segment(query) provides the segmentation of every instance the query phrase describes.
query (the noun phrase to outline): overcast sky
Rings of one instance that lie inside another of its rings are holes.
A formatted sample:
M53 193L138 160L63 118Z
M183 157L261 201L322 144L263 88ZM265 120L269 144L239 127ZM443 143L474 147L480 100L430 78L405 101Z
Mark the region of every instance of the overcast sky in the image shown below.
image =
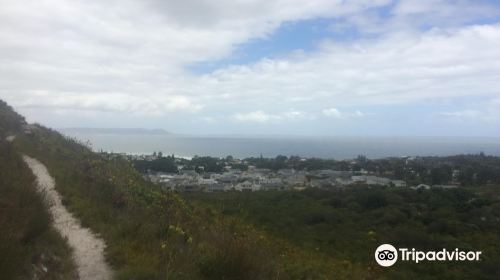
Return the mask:
M126 127L162 128L173 132L192 134L262 134L337 135L500 136L500 1L470 0L188 0L179 1L157 0L0 0L0 96L31 120L53 127Z

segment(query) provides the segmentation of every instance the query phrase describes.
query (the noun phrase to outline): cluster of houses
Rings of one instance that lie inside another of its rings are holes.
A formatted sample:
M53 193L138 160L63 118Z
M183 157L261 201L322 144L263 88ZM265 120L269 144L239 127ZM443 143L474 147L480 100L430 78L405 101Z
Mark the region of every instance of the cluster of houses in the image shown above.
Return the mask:
M191 170L183 170L179 173L167 173L157 172L144 175L148 180L156 183L161 184L164 188L181 192L195 192L199 191L210 192L235 191L283 190L302 190L306 188L342 188L350 185L361 184L400 187L406 187L406 182L401 180L392 180L387 178L375 176L358 172L329 170L305 171L290 169L282 169L275 172L269 169L263 169L251 167L247 171L231 170L220 173L205 172L201 174Z
M182 192L213 192L236 191L283 190L303 190L307 188L342 188L355 185L373 185L395 187L408 187L412 189L428 189L435 188L448 189L457 188L459 171L453 170L451 185L434 185L420 184L416 186L408 186L404 180L397 180L375 175L366 171L341 171L328 169L311 171L297 170L291 168L274 171L270 169L260 168L248 165L248 171L243 171L226 166L225 171L220 173L203 171L204 167L198 166L199 172L192 170L184 170L178 158L174 158L180 170L178 173L172 173L148 171L143 177L148 180L161 185L164 189ZM108 158L123 158L130 161L139 160L152 161L162 157L161 153L149 155L141 154L101 153ZM240 164L245 163L237 159L232 159L232 163ZM408 157L406 164L413 159Z

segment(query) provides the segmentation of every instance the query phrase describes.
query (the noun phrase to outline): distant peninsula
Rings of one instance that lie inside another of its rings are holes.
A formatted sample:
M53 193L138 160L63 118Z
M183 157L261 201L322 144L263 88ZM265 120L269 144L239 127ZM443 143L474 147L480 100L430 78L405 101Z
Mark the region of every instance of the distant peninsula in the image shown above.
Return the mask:
M76 133L89 134L98 134L131 135L174 135L166 130L160 129L156 129L134 128L101 128L79 127L72 127L70 128L61 128L57 130L61 131L59 132L72 134Z

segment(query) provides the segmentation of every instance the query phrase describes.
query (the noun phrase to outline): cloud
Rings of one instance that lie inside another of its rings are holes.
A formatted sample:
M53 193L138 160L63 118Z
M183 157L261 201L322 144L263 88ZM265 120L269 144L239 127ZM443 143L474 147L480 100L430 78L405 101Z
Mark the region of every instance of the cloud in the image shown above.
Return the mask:
M348 34L353 31L365 35L371 36L395 32L406 33L411 32L415 33L435 27L448 28L460 27L475 22L497 22L500 15L500 5L494 1L458 0L397 0L389 2L381 11L376 9L367 9L345 17L339 18L330 25L330 29L334 32Z
M365 115L364 113L358 110L355 111L355 112L351 114L353 117L364 117Z
M261 123L276 122L292 120L312 119L314 117L304 112L298 111L288 111L276 114L270 114L259 110L247 113L242 113L234 114L232 117L233 120L239 122L248 122Z
M168 112L174 108L192 111L193 106L186 101L189 95L203 98L218 93L217 89L206 93L202 86L197 86L201 81L186 71L186 67L194 63L220 59L230 54L235 47L252 39L268 37L284 22L310 19L320 17L332 17L343 16L384 4L388 1L342 1L320 0L304 2L299 0L215 1L194 0L182 1L144 0L78 1L51 0L34 2L26 0L13 1L1 0L0 19L0 76L0 96L18 107L26 104L20 100L38 98L33 92L45 92L52 97L39 101L46 106L54 99L52 106L75 106L83 110L134 110L138 100L151 100L139 102L140 106L152 106L156 110ZM113 97L117 92L121 100L111 100L105 96ZM64 94L69 101L62 102L59 97ZM172 105L150 105L165 102ZM70 93L75 93L80 97L73 97Z
M252 112L243 114L239 113L234 115L234 119L237 121L242 122L255 122L264 123L269 121L272 119L276 119L277 117L278 116L274 115L267 114L262 111L256 111Z
M448 119L462 122L465 121L478 121L487 123L498 122L500 121L500 98L494 98L485 103L478 105L478 108L459 110L460 111L443 112L439 114Z
M441 113L441 115L446 117L462 119L467 118L477 118L481 116L482 115L480 111L472 110L460 110L462 111L445 112Z
M481 18L498 15L498 11L495 10L495 6L490 4L485 1L469 0L456 1L456 0L401 0L396 3L392 13L393 15L401 17L406 16L414 16L418 15L424 19L429 19L434 22L444 20L458 22L471 20L471 18Z
M477 25L455 29L433 29L421 34L391 34L375 40L363 40L351 43L325 42L320 51L298 56L293 56L277 59L264 59L252 65L236 65L218 70L199 81L206 91L228 96L237 102L274 104L286 102L298 96L308 97L300 104L315 106L334 102L343 106L364 106L421 103L436 100L474 96L486 98L500 95L500 53L497 48L500 43L500 25Z
M146 98L139 96L129 95L118 93L112 93L90 94L84 95L76 93L59 93L41 91L30 93L30 97L20 96L14 96L13 99L19 107L53 109L57 109L59 113L67 111L62 109L70 109L66 112L83 111L112 112L119 113L127 113L142 115L161 115L167 112L185 111L194 112L200 110L203 106L194 102L189 97L172 95L158 96L155 98Z
M342 118L342 115L338 109L334 108L328 108L330 109L325 109L322 111L323 115L328 116L326 117Z
M20 108L37 109L41 115L53 112L133 114L175 117L179 113L193 114L187 118L208 122L226 118L242 123L281 123L291 120L315 120L321 116L348 119L363 117L363 113L354 109L383 105L408 105L425 106L430 102L468 98L494 99L500 95L500 26L493 18L499 14L498 6L484 1L418 0L355 0L351 1L329 0L304 1L300 0L212 1L197 0L175 1L152 0L68 1L58 0L36 1L20 0L16 1L0 0L0 97ZM218 61L231 55L238 46L272 37L278 28L289 22L299 23L316 19L328 19L338 25L329 38L317 43L317 48L281 54L277 57L262 58L252 63L222 66L214 71L200 75L189 72L189 67L198 63ZM343 40L337 32L353 32L353 38Z
M327 117L339 119L345 119L360 118L365 116L365 114L358 110L354 111L355 112L342 113L336 108L330 108L322 110L322 114Z

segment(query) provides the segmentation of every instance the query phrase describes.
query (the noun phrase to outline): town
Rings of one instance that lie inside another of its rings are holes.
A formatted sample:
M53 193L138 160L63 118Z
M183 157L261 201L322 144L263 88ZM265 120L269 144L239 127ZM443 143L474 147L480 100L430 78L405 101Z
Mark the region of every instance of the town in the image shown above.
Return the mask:
M402 169L414 175L411 184L402 179L409 177L384 167L382 160L377 164L368 164L378 161L371 161L362 156L349 161L338 161L279 156L274 159L258 158L236 159L230 156L224 158L204 157L184 158L172 156L163 156L161 152L148 155L140 155L109 153L100 153L109 158L123 158L132 163L135 168L148 180L162 186L163 189L180 192L203 192L291 190L299 191L309 188L334 189L361 185L419 189L442 188L454 188L459 187L460 169L450 169L449 179L436 180L433 169L419 171L432 176L430 181L417 172L418 168L412 166L421 159L409 157L393 159L406 167Z
M402 187L406 187L406 182L401 180L392 180L387 178L370 175L366 172L358 172L330 170L305 171L290 169L281 169L275 172L269 169L259 168L250 165L247 171L235 170L230 169L221 173L211 172L202 172L201 174L192 170L181 170L179 174L160 172L151 172L144 175L148 180L163 185L166 189L184 192L202 191L207 192L232 191L286 190L303 190L306 188L330 188L334 187L341 188L351 185L360 184ZM418 187L428 187L425 184Z

